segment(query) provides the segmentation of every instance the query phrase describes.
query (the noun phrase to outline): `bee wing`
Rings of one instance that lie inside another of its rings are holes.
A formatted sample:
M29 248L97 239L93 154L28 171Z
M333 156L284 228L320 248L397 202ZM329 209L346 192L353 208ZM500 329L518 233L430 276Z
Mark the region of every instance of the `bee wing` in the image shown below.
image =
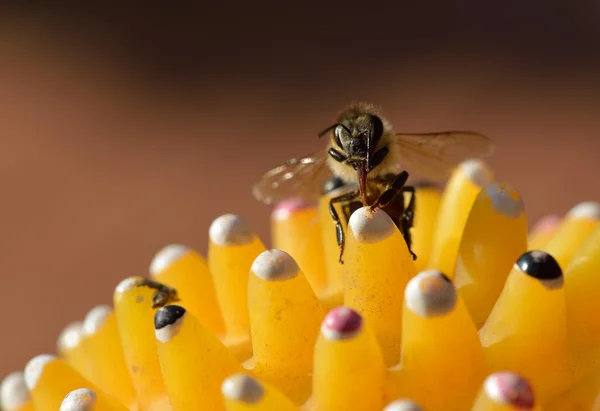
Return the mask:
M326 179L332 175L330 170L326 163L327 159L327 150L321 150L311 155L304 157L291 159L265 173L253 187L253 194L256 199L266 204L276 203L286 199L300 197L309 202L317 202L322 194L323 185Z
M399 160L403 168L413 172L424 178L435 181L444 180L458 164L470 158L484 158L490 156L494 150L494 145L488 138L478 133L466 131L448 131L435 133L412 134L400 133L395 136L395 143Z

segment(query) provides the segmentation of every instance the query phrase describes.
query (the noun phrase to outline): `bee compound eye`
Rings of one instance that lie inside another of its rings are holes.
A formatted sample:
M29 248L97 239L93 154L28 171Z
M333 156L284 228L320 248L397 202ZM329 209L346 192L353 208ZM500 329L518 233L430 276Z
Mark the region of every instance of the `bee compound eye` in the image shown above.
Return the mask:
M342 134L345 133L347 134L345 127L340 124L335 127L334 132L334 136L336 143L341 150L343 147L342 142L342 138L346 137Z

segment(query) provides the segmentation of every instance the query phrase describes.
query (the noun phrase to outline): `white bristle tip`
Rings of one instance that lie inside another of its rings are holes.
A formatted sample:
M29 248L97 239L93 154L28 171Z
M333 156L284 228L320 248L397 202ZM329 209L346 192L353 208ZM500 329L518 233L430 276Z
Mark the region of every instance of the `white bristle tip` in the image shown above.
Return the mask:
M245 374L239 373L227 378L222 385L222 394L227 398L248 404L254 404L259 402L262 398L264 394L264 390L260 383L253 378Z
M44 367L50 362L54 361L57 357L53 355L47 354L42 354L32 358L26 365L24 370L24 374L25 382L27 386L30 391L34 389L36 385L44 370Z
M385 407L383 411L422 411L421 407L413 401L409 400L397 400L392 402Z
M381 242L392 235L396 229L395 224L384 210L377 209L370 211L369 207L362 207L354 212L350 217L348 225L357 241L361 243L369 244Z
M30 398L30 394L25 381L24 373L20 371L16 371L7 375L0 384L0 407L2 410L9 411L17 410L23 407Z
M83 336L83 322L77 321L69 324L65 327L59 335L57 342L57 346L60 351L64 351L69 350L75 347L80 343Z
M221 246L237 246L249 244L254 240L255 236L251 228L240 216L232 214L225 214L215 219L211 225L209 231L209 236L212 242Z
M60 407L59 411L92 411L95 409L96 401L96 393L89 389L85 388L81 388L72 391L67 394L63 400Z
M411 279L407 285L405 291L405 299L407 307L413 312L423 317L442 316L452 311L456 305L457 299L457 295L456 290L452 282L439 271L435 270L427 270L421 272Z
M297 276L300 270L295 260L287 253L278 249L272 249L263 252L255 259L251 267L251 271L258 277L267 281L281 281L291 279Z
M185 255L189 252L189 248L183 245L179 244L171 244L164 247L156 253L152 260L149 268L149 272L151 276L155 276L159 274L167 268Z
M185 317L187 312L179 318L174 322L172 324L166 325L159 329L155 329L155 338L159 341L163 343L169 342L172 338L178 334L180 330Z
M87 314L84 320L83 325L83 335L92 335L96 333L103 325L108 317L112 312L112 308L107 305L98 305L90 310Z
M571 209L568 213L568 217L575 219L591 219L600 220L600 204L596 202L592 201L586 201L578 204Z
M461 163L460 167L464 176L469 180L480 187L485 187L493 181L493 172L489 166L483 161L479 159L471 159L465 161Z
M519 218L523 213L525 208L523 200L519 192L510 185L503 183L493 183L485 187L485 192L490 199L493 209L498 213L509 218Z
M123 280L119 283L115 289L116 292L120 293L124 293L136 287L141 278L137 277L130 277Z

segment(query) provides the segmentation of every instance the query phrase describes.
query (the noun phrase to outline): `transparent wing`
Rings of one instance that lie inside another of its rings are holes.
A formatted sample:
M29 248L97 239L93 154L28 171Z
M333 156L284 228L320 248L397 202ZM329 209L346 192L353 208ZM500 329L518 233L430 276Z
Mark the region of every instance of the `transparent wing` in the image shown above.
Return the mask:
M330 170L326 163L328 153L326 150L321 150L311 155L304 157L291 159L264 174L253 187L253 194L256 199L266 204L270 204L277 203L285 199L301 197L308 202L317 202L321 195L323 185L326 179L332 175Z
M458 164L470 158L484 158L490 156L494 150L494 146L490 139L476 132L462 131L449 131L434 133L412 134L399 133L395 137L395 143L401 166L411 173L411 171L423 178L438 181L445 179Z

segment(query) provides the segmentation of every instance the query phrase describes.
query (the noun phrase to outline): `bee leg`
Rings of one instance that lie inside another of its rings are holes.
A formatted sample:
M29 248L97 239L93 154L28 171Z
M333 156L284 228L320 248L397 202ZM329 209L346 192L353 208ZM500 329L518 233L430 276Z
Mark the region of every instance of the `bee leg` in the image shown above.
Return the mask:
M346 160L347 162L347 157L335 149L334 148L330 148L328 151L328 154L335 160L341 163L344 163Z
M336 225L336 237L338 245L340 248L339 263L343 265L343 255L345 243L345 236L341 222L337 211L334 205L335 203L344 202L350 201L354 199L360 194L357 190L353 192L346 193L331 199L329 203L329 212L331 217Z
M385 147L384 147L379 150L375 152L372 159L371 160L370 167L371 169L381 164L389 152L389 148Z
M152 289L156 290L153 296L152 304L152 308L159 308L169 303L180 301L176 290L163 284L153 280L144 278L138 282L136 286L145 286Z
M376 208L380 208L384 207L390 203L394 199L397 194L401 193L407 180L408 180L409 175L407 171L403 171L395 177L391 185L386 191L384 191L370 207L370 211L374 211Z
M413 226L414 220L414 216L416 204L415 199L415 188L411 186L406 186L402 188L402 192L408 192L411 196L407 206L402 215L402 233L409 250L414 261L418 258L411 248L412 242L410 230Z

